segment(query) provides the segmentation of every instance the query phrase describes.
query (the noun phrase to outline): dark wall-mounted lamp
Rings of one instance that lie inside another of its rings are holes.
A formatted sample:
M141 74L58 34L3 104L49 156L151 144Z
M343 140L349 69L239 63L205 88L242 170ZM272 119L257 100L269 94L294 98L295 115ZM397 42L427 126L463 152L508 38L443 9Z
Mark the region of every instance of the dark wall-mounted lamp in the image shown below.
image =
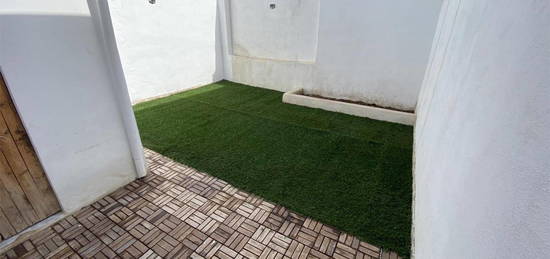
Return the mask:
M147 1L151 4L155 4L156 2L156 0L149 0Z

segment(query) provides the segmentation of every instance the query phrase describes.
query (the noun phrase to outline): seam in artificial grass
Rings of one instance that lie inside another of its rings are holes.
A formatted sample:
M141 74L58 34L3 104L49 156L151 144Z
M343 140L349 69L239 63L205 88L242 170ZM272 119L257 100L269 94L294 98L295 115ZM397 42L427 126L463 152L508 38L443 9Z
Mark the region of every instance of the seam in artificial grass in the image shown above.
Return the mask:
M365 141L365 140L351 135L339 133L339 132L318 128L302 126L296 123L286 122L288 121L278 120L274 119L257 115L234 109L226 108L206 102L202 101L192 100L184 100L186 101L204 104L217 108L221 110L229 111L239 113L251 117L269 121L286 124L287 125L294 126L300 128L313 130L321 132L330 133L335 134L340 136L352 138L358 140ZM371 140L366 140L371 143L375 143L385 145L385 143Z

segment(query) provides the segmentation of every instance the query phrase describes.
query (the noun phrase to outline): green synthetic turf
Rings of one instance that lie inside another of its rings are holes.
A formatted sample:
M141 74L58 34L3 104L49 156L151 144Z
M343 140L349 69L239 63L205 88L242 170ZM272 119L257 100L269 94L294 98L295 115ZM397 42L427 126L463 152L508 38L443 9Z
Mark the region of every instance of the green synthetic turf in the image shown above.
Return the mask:
M282 93L225 81L213 84L167 97L136 105L134 109L144 146L185 164L220 178L237 187L352 234L356 235L365 241L397 252L404 257L409 256L411 221L412 178L411 168L413 128L406 126L282 103Z

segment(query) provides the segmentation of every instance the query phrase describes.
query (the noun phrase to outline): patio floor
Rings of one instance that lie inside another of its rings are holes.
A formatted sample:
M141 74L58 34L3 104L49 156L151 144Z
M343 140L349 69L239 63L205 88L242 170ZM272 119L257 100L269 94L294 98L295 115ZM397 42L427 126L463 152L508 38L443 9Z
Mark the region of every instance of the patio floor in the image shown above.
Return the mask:
M48 228L33 235L27 240L3 254L0 258L134 258L337 258L398 258L397 254L385 251L329 226L298 214L237 189L225 182L209 175L173 161L153 151L145 150L150 172L147 177L133 182Z
M163 155L216 177L242 190L301 214L323 222L355 236L366 242L395 251L406 258L410 254L412 214L412 162L413 128L409 126L283 103L281 92L225 81L220 81L212 84L135 105L134 109L143 145Z

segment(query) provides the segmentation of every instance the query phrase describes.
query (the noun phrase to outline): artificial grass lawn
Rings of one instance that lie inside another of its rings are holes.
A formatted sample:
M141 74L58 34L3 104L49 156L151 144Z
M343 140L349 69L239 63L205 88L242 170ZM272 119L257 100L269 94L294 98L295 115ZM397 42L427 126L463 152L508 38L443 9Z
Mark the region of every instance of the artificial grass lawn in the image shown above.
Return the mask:
M167 97L136 105L134 109L143 143L147 147L180 162L220 178L237 187L357 236L368 242L397 252L403 256L409 256L410 240L412 185L411 163L412 159L412 127L378 121L282 103L282 93L225 81L213 84Z

